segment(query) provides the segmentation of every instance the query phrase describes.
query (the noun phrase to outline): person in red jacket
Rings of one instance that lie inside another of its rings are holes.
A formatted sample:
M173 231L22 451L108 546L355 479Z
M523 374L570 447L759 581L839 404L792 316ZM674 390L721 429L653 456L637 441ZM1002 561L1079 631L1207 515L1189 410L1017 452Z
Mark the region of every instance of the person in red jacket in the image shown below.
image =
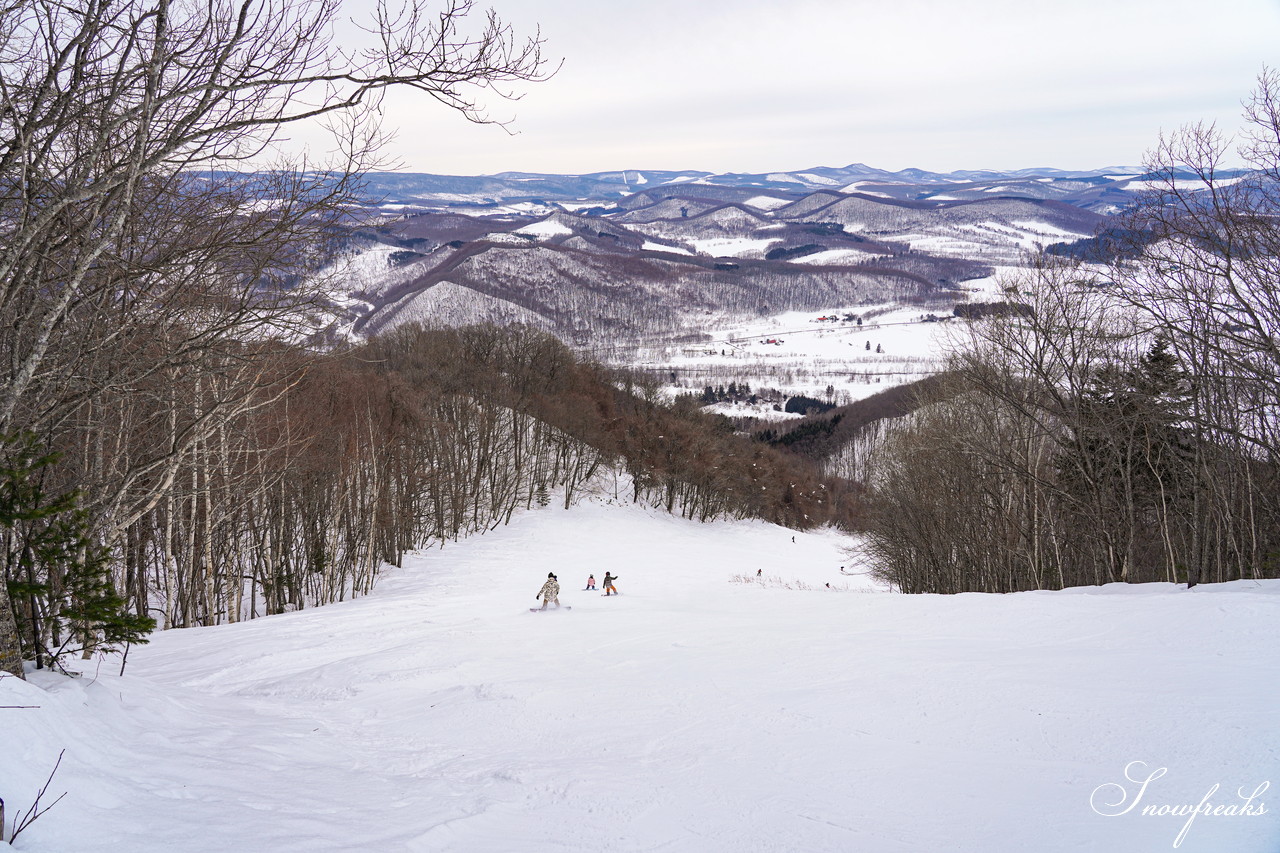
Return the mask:
M593 574L590 574L585 587L586 590L596 590L596 582Z

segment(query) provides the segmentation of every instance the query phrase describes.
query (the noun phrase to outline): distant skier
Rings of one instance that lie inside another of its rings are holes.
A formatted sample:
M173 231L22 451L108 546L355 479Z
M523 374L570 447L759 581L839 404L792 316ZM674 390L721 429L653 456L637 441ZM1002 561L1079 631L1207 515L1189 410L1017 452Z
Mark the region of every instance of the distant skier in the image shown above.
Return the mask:
M619 594L614 586L613 581L616 580L616 576L611 575L610 571L606 571L603 583L606 596L613 594Z
M559 586L555 573L549 573L546 581L535 599L541 598L543 602L541 609L546 610L548 603L554 602L557 608L561 606L558 600Z
M596 590L596 582L593 574L590 574L585 588L587 590Z

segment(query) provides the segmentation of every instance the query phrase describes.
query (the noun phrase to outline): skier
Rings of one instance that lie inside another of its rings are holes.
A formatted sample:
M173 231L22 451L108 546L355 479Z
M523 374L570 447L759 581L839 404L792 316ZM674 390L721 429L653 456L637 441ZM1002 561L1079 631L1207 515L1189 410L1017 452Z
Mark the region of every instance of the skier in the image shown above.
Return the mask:
M616 580L616 576L611 575L611 573L607 570L604 579L604 585L605 595L607 596L611 594L619 594L614 586L613 581Z
M596 583L593 574L590 574L585 588L587 590L596 590Z
M549 573L546 581L535 599L541 598L543 602L541 610L545 610L550 602L554 602L557 608L561 606L558 600L559 587L558 582L554 573Z

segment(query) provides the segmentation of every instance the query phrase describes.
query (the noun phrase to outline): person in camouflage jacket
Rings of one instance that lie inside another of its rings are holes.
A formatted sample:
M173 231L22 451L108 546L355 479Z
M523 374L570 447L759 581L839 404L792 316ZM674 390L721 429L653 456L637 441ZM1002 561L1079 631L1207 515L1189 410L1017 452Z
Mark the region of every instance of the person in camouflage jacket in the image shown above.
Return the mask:
M557 608L561 606L558 600L559 586L557 579L554 573L549 573L546 581L535 599L540 598L543 600L542 609L546 610L548 603L554 602Z

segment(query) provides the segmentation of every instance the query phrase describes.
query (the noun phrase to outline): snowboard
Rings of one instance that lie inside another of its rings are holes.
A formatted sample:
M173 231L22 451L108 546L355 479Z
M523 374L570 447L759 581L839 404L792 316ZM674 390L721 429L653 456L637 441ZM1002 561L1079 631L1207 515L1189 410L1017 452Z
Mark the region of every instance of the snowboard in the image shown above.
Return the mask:
M547 608L547 612L551 612L557 609L570 610L572 609L572 606L565 605L558 608ZM539 607L534 608L529 608L530 612L543 612L543 608Z

